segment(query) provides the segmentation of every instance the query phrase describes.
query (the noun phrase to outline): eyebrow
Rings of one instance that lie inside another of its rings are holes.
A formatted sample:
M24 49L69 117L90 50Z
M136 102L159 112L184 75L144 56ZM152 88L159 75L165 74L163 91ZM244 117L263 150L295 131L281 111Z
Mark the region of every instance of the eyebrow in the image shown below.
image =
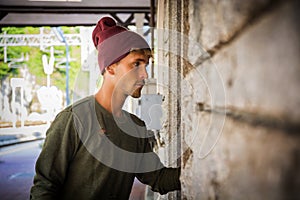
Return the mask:
M146 63L148 66L149 62L149 60L147 63L145 59L139 58L137 59L135 59L134 62L138 62L137 61Z

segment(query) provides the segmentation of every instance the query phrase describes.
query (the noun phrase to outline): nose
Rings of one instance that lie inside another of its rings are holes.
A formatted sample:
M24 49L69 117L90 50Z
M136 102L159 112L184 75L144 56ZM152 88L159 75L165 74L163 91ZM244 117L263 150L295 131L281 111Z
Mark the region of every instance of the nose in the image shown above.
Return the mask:
M148 78L148 73L146 67L147 66L144 66L140 68L140 78L143 79L143 80Z

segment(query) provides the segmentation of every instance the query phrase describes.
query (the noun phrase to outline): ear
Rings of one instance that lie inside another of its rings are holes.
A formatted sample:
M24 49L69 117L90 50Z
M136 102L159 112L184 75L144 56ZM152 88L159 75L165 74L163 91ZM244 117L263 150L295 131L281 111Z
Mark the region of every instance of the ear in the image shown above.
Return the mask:
M107 73L111 75L115 75L115 68L116 68L115 64L113 64L109 66L106 68Z

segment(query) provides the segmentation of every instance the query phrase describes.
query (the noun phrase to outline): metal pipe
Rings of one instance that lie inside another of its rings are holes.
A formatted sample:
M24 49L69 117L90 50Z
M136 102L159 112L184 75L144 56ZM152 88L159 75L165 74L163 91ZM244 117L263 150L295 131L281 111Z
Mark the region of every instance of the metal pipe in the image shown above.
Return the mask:
M69 91L69 58L68 60L69 56L69 47L66 40L64 39L65 40L66 50L66 102L68 106L70 104Z
M66 38L65 38L63 33L61 29L60 28L59 26L58 28L54 29L60 34L56 34L56 35L60 41L64 42L66 47L66 104L68 105L70 104L69 91L69 58L68 60L69 56L69 48Z
M150 3L150 14L151 14L150 18L150 22L151 38L151 48L154 49L154 34L155 18L154 19L155 11L155 0L151 0ZM154 78L154 61L152 58L151 69L151 78Z

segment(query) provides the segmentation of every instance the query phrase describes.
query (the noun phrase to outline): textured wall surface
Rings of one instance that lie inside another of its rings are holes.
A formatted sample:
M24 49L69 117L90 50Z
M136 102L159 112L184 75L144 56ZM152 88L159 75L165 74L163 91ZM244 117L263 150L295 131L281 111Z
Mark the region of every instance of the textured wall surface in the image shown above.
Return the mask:
M176 93L169 90L159 91L167 97L164 103L164 109L167 113L163 133L173 137L175 132L180 136L181 144L169 149L165 156L174 158L173 152L177 152L180 147L182 155L181 160L182 172L181 176L182 192L178 198L185 199L296 199L300 197L300 121L300 32L299 15L300 4L297 0L283 1L257 0L251 1L230 0L226 1L191 0L187 1L171 1L164 0L159 5L160 12L157 16L161 28L168 30L168 34L164 34L159 38L165 51L159 51L159 61L176 70L175 80L171 70L165 70L158 80L163 84L175 85ZM176 113L176 106L181 110Z

